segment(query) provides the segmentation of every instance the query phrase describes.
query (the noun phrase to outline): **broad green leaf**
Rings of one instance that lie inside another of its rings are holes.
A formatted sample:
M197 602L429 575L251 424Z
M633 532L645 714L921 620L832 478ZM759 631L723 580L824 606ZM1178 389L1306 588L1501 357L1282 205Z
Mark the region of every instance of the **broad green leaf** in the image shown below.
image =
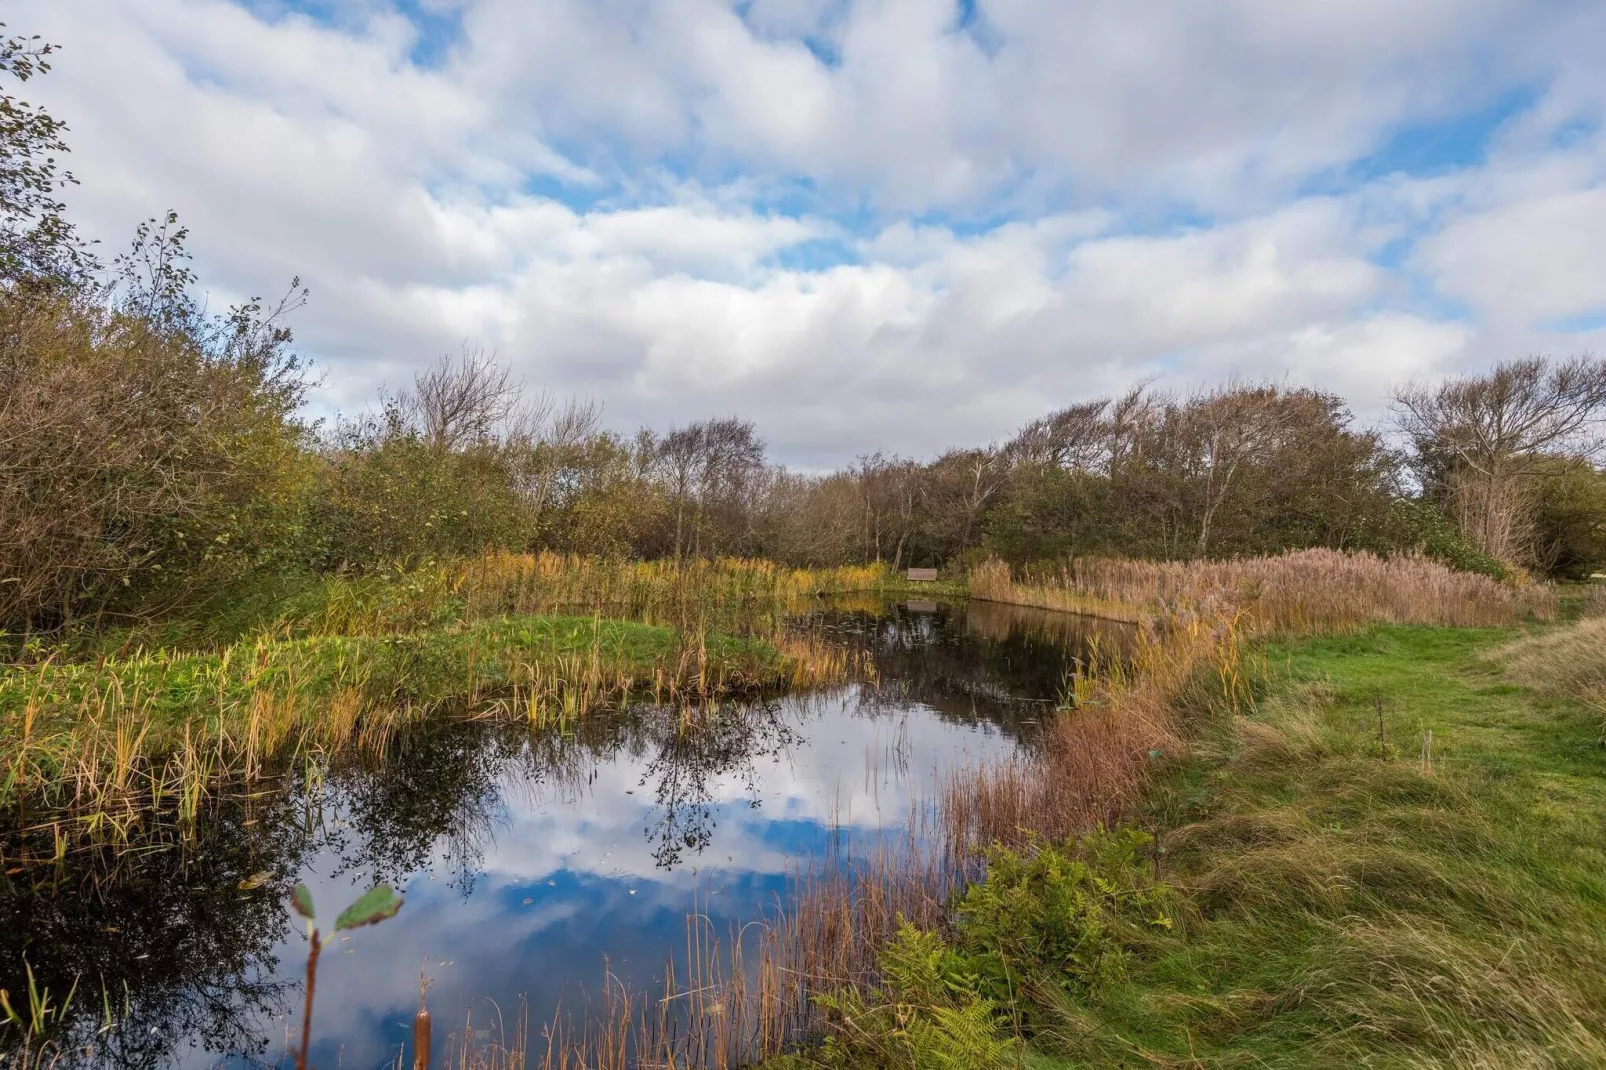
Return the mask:
M315 916L313 901L309 891L303 884L297 883L291 892L291 904L294 910L303 917L309 920L313 920Z
M395 915L402 904L402 898L387 884L381 884L365 893L343 911L336 920L335 927L336 931L352 929L365 925L373 924Z

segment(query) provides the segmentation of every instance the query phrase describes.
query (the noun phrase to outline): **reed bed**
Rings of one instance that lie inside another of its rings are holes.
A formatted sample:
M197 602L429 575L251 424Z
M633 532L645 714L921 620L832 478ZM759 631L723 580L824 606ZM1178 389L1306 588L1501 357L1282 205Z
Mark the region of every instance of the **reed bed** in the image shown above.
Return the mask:
M1218 619L1227 614L1242 614L1253 631L1299 634L1341 633L1379 622L1462 627L1499 627L1530 620L1554 620L1558 604L1553 587L1503 582L1478 574L1458 572L1420 555L1379 556L1311 548L1273 556L1219 561L1154 562L1084 557L1056 570L1031 572L1016 578L1002 562L986 562L971 573L971 597L1136 621L1148 617Z
M1130 815L1143 794L1155 764L1179 755L1189 733L1188 717L1215 710L1237 712L1253 702L1252 686L1259 667L1247 648L1240 616L1210 621L1197 618L1142 628L1132 649L1120 660L1094 661L1076 675L1069 702L1047 727L1041 752L1005 763L959 771L943 786L941 804L948 850L960 858L972 857L994 844L1029 846L1036 842L1059 842L1117 822Z
M188 816L224 781L248 782L303 755L324 755L348 746L379 754L401 726L438 713L518 719L539 728L572 723L594 708L635 698L659 703L691 701L833 679L853 668L838 652L806 638L788 639L786 653L758 640L684 633L665 627L593 618L522 617L485 620L461 629L400 635L257 639L205 653L158 652L86 663L45 663L0 672L0 804L60 807L88 819L176 798Z
M892 574L882 565L800 570L761 560L736 559L647 561L539 553L489 552L481 556L392 573L326 579L279 604L260 628L285 635L381 635L499 616L582 612L677 627L772 626L781 619L806 610L822 595L876 590L889 582Z
M662 703L841 681L857 670L844 650L786 627L788 618L811 608L820 594L874 589L889 578L884 566L807 571L747 560L643 562L577 556L495 553L393 573L326 578L266 605L249 604L220 629L240 636L227 642L212 634L126 632L111 649L70 661L71 643L46 654L36 643L21 653L38 659L0 667L0 806L62 804L83 815L128 808L127 800L182 798L187 810L227 778L250 781L270 766L354 744L377 753L404 724L443 710L527 720L536 728L572 723L592 708L636 698Z

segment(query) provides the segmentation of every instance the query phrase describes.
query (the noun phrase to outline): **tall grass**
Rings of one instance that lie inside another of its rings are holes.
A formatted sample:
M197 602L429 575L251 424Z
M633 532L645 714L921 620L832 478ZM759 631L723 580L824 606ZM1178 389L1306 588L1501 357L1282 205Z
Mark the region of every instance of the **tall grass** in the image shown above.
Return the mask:
M1504 669L1510 678L1541 693L1571 697L1584 702L1601 714L1603 732L1606 732L1606 616L1591 616L1567 627L1523 637L1492 652L1489 659Z
M330 576L272 608L258 628L290 635L378 635L499 616L580 612L680 627L760 624L807 609L821 595L873 590L891 580L885 565L851 566L829 569L796 569L761 560L731 559L675 561L648 561L540 553L526 554L498 551L406 571L355 578Z
M768 643L590 617L516 617L481 620L470 627L395 635L256 639L201 653L142 653L90 663L45 663L0 671L0 804L14 806L23 800L86 814L126 808L134 798L153 803L177 795L189 814L214 787L229 779L247 782L307 754L326 754L351 745L378 754L402 725L439 713L518 719L538 728L573 722L598 706L637 699L666 704L834 679L854 667L833 650L803 638L790 640L784 654Z
M1307 549L1274 556L1220 561L1155 562L1083 557L1057 570L1031 572L1016 578L1002 562L987 562L971 573L971 597L1135 620L1145 617L1217 619L1240 612L1255 631L1312 634L1350 631L1376 621L1467 627L1505 626L1531 618L1548 621L1556 615L1556 595L1550 586L1507 584L1482 575L1455 571L1426 557L1405 555L1382 558L1366 552L1350 553L1326 549Z

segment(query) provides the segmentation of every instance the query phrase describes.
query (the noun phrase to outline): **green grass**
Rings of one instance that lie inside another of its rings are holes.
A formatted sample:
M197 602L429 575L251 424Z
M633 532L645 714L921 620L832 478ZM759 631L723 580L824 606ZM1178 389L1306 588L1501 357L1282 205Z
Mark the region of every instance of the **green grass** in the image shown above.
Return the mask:
M1076 1067L1594 1067L1606 1065L1606 764L1596 708L1511 684L1488 656L1516 632L1380 626L1353 636L1279 642L1264 649L1266 669L1253 712L1234 720L1202 722L1191 756L1162 773L1136 823L1157 836L1137 865L1174 892L1175 926L1161 933L1122 924L1119 896L1106 890L1088 938L1122 942L1124 975L1068 993L1060 970L1017 962L1013 1005L997 1011L1000 1024L1024 1033L1027 1048L995 1063L1055 1070ZM849 1022L824 1050L780 1065L935 1066L962 1048L952 990L938 1004L898 1009L899 1029L922 1036L927 1054L910 1060L911 1043L854 1042ZM976 942L962 924L950 937L962 949Z
M920 600L952 600L967 597L968 585L964 579L957 579L930 581L909 581L903 575L894 573L881 580L869 590L880 596L891 599Z
M1272 678L1255 714L1209 733L1191 761L1155 788L1147 821L1161 831L1161 876L1177 888L1193 915L1176 940L1138 959L1128 982L1066 1018L1075 1025L1045 1046L1098 1065L1196 1060L1214 1066L1587 1066L1606 1059L1606 759L1595 712L1575 701L1547 697L1507 682L1483 656L1511 636L1507 632L1387 627L1352 636L1281 644L1267 649ZM1431 767L1423 765L1424 740L1431 731Z

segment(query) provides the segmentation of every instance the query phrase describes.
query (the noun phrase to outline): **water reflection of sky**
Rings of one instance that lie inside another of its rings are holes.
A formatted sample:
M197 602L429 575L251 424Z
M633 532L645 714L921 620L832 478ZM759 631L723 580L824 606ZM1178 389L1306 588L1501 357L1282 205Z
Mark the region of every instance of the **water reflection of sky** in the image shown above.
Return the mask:
M663 974L667 956L684 947L687 914L703 912L722 936L731 922L753 918L775 903L801 860L824 854L832 840L848 853L870 849L886 829L901 833L913 808L949 769L1009 755L1017 744L995 726L946 720L922 703L880 703L868 717L856 686L776 703L778 723L794 732L785 745L709 777L704 798L707 840L666 868L651 836L665 819L655 791L652 753L624 750L590 767L583 787L536 782L512 768L498 780L495 813L472 874L465 874L453 846L442 842L426 867L405 880L406 906L395 920L347 936L321 961L314 1060L323 1066L367 1067L390 1061L408 1035L421 965L431 977L430 1002L437 1022L450 1024L470 1006L480 1023L513 1012L524 996L536 1023L602 989L605 953L612 976L632 985L648 985ZM346 866L338 850L314 858L301 875L324 910L335 909L367 886L371 874ZM281 977L300 982L305 945L298 934L280 944Z
M128 993L120 1028L102 1034L100 998L73 1005L73 1035L96 1044L98 1061L123 1066L240 1064L283 1056L298 1025L306 944L284 903L292 883L306 881L325 920L376 880L402 887L407 903L392 921L338 937L321 960L316 1008L314 1064L364 1069L392 1062L407 1040L421 967L428 976L437 1042L471 1010L477 1030L514 1014L525 996L535 1033L559 1004L573 1012L603 989L604 971L635 988L650 987L685 941L688 913L700 912L719 937L778 903L797 868L832 854L868 854L884 836L902 837L914 807L955 767L990 763L1029 744L1097 625L1082 618L980 604L962 608L869 604L823 611L806 626L865 655L870 682L706 712L696 730L683 732L675 710L639 708L586 718L569 733L533 733L518 724L443 722L401 737L381 762L342 761L319 789L291 786L217 806L191 849L124 856L110 874L94 870L0 878L0 965L0 986L23 991L22 962L53 992ZM1099 637L1107 651L1120 635Z

